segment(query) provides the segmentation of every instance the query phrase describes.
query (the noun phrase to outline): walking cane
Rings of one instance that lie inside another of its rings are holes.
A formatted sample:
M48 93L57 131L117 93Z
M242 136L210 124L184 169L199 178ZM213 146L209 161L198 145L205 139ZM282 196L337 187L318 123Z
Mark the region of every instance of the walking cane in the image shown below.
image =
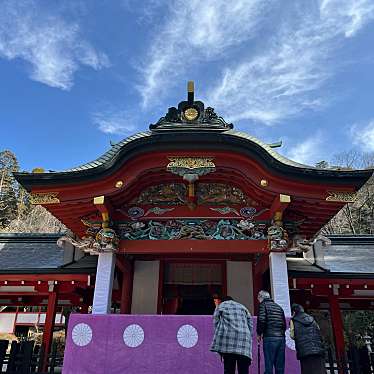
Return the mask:
M258 350L257 351L257 362L258 370L258 374L261 374L260 361L260 341L258 341L257 346Z

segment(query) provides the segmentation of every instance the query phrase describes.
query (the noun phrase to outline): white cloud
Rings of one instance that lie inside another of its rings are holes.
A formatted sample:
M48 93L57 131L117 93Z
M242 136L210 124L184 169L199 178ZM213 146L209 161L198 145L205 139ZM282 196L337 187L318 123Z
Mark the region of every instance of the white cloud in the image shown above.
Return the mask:
M209 61L217 59L227 52L228 48L238 45L244 41L250 39L263 16L264 11L272 0L237 0L233 2L225 0L191 0L187 2L180 0L167 3L168 14L165 19L164 26L159 30L153 31L156 36L152 43L144 64L141 70L144 83L138 87L143 99L143 106L147 107L151 100L156 101L164 92L168 90L176 79L184 74L187 67L197 61Z
M303 164L309 165L313 165L317 162L321 160L323 140L322 134L319 132L314 135L290 147L286 151L286 156L290 159Z
M248 119L268 124L272 124L299 113L306 109L315 109L326 104L327 98L322 99L317 97L316 92L339 68L339 61L332 64L330 60L340 41L347 37L353 36L361 28L374 17L374 2L370 0L361 0L354 2L347 0L325 0L320 3L320 7L315 8L310 1L305 3L305 8L297 11L296 16L291 14L291 18L286 20L271 42L257 55L248 57L232 67L226 68L219 82L209 88L208 101L221 110L232 121Z
M374 18L374 2L371 0L353 0L355 1L347 0L322 0L320 5L321 17L326 20L327 19L333 24L337 24L346 37L352 37L364 26Z
M120 3L125 10L130 13L136 15L137 22L143 24L147 24L148 27L154 25L157 18L161 16L164 8L165 8L165 0L143 0L140 2L137 0L122 0Z
M120 110L108 110L97 112L92 114L92 120L94 124L98 127L100 131L109 134L129 135L132 133L136 132L137 128L135 118L127 113L126 111Z
M1 3L0 22L0 56L10 60L21 59L27 62L30 67L30 78L50 86L68 90L73 86L73 74L82 66L87 66L97 70L108 65L109 61L106 55L98 51L83 37L78 23L69 22L57 15L46 14L33 0L29 1L6 1Z
M351 126L350 130L350 134L354 144L360 147L367 152L374 152L374 118L365 124L355 124Z
M177 0L166 4L167 15L159 30L153 30L154 38L143 65L140 69L143 82L138 88L142 96L144 108L158 101L179 80L188 80L185 76L186 70L194 77L193 68L198 66L199 70L219 67L223 74L206 90L205 101L214 106L231 121L250 120L268 124L273 124L298 114L307 109L317 109L327 105L332 96L328 94L321 98L318 91L341 67L338 61L331 62L335 52L343 40L352 37L370 21L374 18L374 0L309 0L294 2L283 2L279 0L238 0L234 2L224 0L188 1Z

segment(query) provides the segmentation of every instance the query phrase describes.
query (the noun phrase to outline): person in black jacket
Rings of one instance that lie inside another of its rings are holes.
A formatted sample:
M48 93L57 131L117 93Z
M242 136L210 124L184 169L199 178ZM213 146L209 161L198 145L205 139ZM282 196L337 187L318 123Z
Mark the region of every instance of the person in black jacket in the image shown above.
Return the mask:
M284 374L285 366L285 338L286 322L284 312L281 306L275 303L268 292L264 291L260 291L258 295L259 307L257 323L257 333L259 341L263 340L263 347L265 366L265 374L273 374L273 368L275 368L275 374Z
M297 357L300 361L302 374L319 374L326 373L325 364L325 352L319 326L313 317L305 312L302 306L294 303L291 308L292 312L292 318L290 322L290 335L295 341Z

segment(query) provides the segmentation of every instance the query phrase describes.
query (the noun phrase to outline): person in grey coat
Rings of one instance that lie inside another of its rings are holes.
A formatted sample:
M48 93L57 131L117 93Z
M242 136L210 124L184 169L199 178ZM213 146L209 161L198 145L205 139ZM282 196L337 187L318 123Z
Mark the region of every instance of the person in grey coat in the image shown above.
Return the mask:
M235 374L236 366L238 369L238 374L248 374L252 359L252 330L253 326L251 314L246 307L227 296L222 301L216 308L213 316L214 322L214 336L210 351L219 353L223 359L224 365L224 374Z
M321 374L326 373L325 364L325 350L319 326L314 317L306 313L301 305L297 304L293 304L291 309L292 311L292 318L290 322L290 337L295 340L297 356L298 360L300 360L301 370L301 374Z

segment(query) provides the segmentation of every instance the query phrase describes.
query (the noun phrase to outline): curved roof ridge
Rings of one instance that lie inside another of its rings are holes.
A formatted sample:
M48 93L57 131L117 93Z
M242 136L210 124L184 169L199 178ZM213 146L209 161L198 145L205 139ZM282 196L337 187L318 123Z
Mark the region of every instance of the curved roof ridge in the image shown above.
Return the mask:
M75 172L94 168L105 164L114 159L116 156L125 145L135 140L153 135L153 131L143 131L130 136L115 144L106 152L95 160L86 163L76 167L63 170L62 172ZM258 145L262 148L271 156L282 163L292 166L300 168L317 169L313 166L307 165L291 160L275 151L275 150L266 143L255 137L243 131L239 131L230 129L221 134L225 134L245 139L250 141Z
M143 131L128 137L117 143L101 156L95 160L64 171L44 173L15 173L16 179L29 191L35 186L55 185L61 183L76 183L81 180L92 180L116 171L127 160L145 152L149 152L161 150L172 152L179 150L191 149L195 153L204 149L209 150L239 152L253 158L271 170L298 179L307 180L330 183L335 182L339 184L353 186L358 189L369 179L374 170L345 170L325 169L302 164L291 160L275 151L270 145L245 132L228 129L224 130L207 128L199 129L176 128L159 131Z
M115 144L106 152L95 160L91 161L76 167L63 170L62 172L73 172L85 170L97 167L103 165L111 160L116 157L116 156L123 146L135 140L140 138L149 136L152 134L151 131L143 131L145 132L140 132L130 136Z
M266 143L255 137L243 131L231 130L229 130L224 133L226 134L230 134L234 136L236 136L249 140L254 143L255 143L267 151L272 157L281 162L292 166L300 168L317 169L317 168L313 166L300 163L299 163L288 158L275 151L275 150Z

